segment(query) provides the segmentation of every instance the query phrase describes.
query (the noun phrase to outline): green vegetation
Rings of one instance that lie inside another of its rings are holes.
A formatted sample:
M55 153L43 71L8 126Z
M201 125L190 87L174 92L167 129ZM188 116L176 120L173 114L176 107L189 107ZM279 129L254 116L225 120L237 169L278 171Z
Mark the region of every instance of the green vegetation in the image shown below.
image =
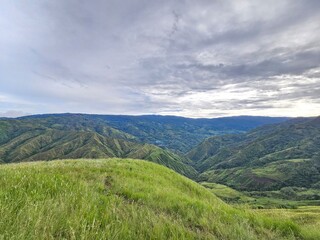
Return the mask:
M107 160L70 160L0 165L0 239L175 239L318 239L320 233L315 231L312 224L296 225L296 219L287 219L276 215L271 218L266 214L255 211L235 208L228 205L220 200L202 186L162 166L144 161L117 159Z
M251 208L266 209L272 209L276 208L287 209L295 209L302 206L320 206L320 190L316 189L301 188L293 187L285 187L279 190L271 191L238 191L225 185L214 183L205 182L201 182L201 185L207 188L218 197L231 204L238 205L242 205L244 204L250 206Z
M228 157L223 155L223 150L224 150L229 146L231 146L237 142L242 140L245 136L242 134L239 134L235 135L226 135L211 137L206 139L200 144L191 150L191 151L186 155L195 162L197 167L201 170L205 170L209 167L210 167L212 163L207 164L208 159L211 160L211 157L214 156L219 153L222 152L222 153L220 157Z
M284 187L320 188L320 118L295 119L277 124L264 126L247 133L232 135L225 135L208 138L184 156L159 147L141 142L157 142L160 146L163 140L180 142L182 149L186 141L191 144L203 137L204 131L208 134L217 134L218 129L225 131L240 131L241 125L245 122L251 126L272 120L246 117L214 119L192 119L164 116L114 116L70 114L46 115L34 116L18 119L0 119L0 162L5 163L13 162L64 159L91 158L109 158L114 157L143 159L164 165L184 175L197 180L223 184L242 191L265 191L278 190ZM166 142L165 146L174 147L174 143ZM180 147L176 146L175 150L180 151ZM200 172L200 178L194 167ZM273 121L281 121L280 118Z
M210 189L210 191L220 198L229 203L245 203L250 202L255 200L254 198L250 197L249 197L243 193L229 187L225 185L215 183L201 182L200 184L205 187L209 189Z
M301 188L295 187L284 187L279 190L269 191L259 191L243 192L245 195L255 199L253 202L251 200L250 204L256 208L296 208L302 206L316 206L314 205L320 206L320 190L316 189Z
M198 120L194 122L189 119L153 116L135 117L75 115L50 115L13 119L0 119L0 163L24 162L25 163L0 165L0 239L272 239L319 239L319 226L320 186L320 131L319 118L297 119L284 123L261 127L248 133L210 137L184 156L148 143L153 143L172 148L178 152L184 151L207 135L244 131L239 128L222 128L223 124L214 128L208 120ZM62 159L81 159L29 163L33 161ZM198 184L172 171L173 170L202 183ZM141 160L113 159L114 157L144 159L150 163ZM168 166L171 170L153 163ZM109 160L93 160L107 158Z
M197 173L190 165L191 161L188 159L153 145L138 143L133 136L107 126L103 121L96 119L92 120L82 116L70 116L61 117L50 117L46 118L17 120L13 119L7 120L0 120L0 163L47 160L61 159L92 158L105 158L114 157L143 159L161 164L173 169L178 172L191 178L195 177Z
M320 239L320 207L310 206L303 206L305 207L300 207L296 209L270 209L256 210L257 215L258 214L262 214L262 215L274 218L281 219L284 221L290 221L290 220L295 222L302 226L304 226L302 231L306 239Z
M191 151L186 155L194 161L196 169L201 172L200 180L205 181L224 184L241 191L264 191L279 190L284 187L294 187L317 188L320 181L320 117L315 118L296 119L283 123L261 127L245 134L214 137L207 139Z
M264 126L249 132L233 135L224 135L207 138L185 156L180 154L209 135L239 132L246 130L232 123L233 119L223 119L221 123L207 119L194 120L174 117L144 116L140 117L62 114L26 117L19 119L0 119L0 163L28 162L61 159L83 159L0 165L0 225L0 239L189 239L320 239L319 230L320 182L320 118L295 119L275 125ZM157 146L147 143L152 143L173 149L175 153ZM171 170L201 182L195 183ZM157 163L172 169L168 169L152 163ZM139 159L139 161L127 160L123 158ZM104 158L110 160L92 160Z
M36 115L21 119L25 120L28 119L32 121L51 119L55 122L55 119L68 119L72 118L76 120L77 118L82 117L94 122L96 121L130 135L135 137L135 139L142 143L148 143L182 153L186 153L206 138L215 135L241 133L266 124L283 122L289 118L263 117L245 116L208 119L196 119L171 116L148 115L142 116L108 115L65 114L53 114L51 115Z
M273 162L260 167L241 167L225 169L218 169L207 171L201 174L201 179L204 179L210 182L224 183L231 187L239 190L254 191L276 190L287 186L304 187L310 188L320 180L320 167L316 160L306 159L304 160L286 160Z

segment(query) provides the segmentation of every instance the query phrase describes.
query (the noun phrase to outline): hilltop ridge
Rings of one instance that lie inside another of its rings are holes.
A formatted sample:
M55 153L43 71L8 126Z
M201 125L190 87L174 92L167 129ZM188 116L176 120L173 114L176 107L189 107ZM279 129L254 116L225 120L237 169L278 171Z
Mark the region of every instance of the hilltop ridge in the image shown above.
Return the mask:
M76 160L12 164L0 166L1 172L0 185L4 187L0 188L0 238L9 239L28 239L32 238L51 239L111 239L249 239L291 239L304 238L311 233L289 220L272 219L247 210L236 209L223 202L203 187L192 181L162 166L145 161L117 159L107 160Z

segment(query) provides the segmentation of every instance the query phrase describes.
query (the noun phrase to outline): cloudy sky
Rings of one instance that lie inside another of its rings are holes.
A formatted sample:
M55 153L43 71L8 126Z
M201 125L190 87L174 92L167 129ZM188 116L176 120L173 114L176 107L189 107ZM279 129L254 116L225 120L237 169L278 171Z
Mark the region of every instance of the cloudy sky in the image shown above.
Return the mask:
M316 0L231 0L89 0L36 0L26 1L0 0L0 116L17 116L26 114L68 112L119 114L161 114L194 117L214 117L230 115L309 116L320 115L320 1Z

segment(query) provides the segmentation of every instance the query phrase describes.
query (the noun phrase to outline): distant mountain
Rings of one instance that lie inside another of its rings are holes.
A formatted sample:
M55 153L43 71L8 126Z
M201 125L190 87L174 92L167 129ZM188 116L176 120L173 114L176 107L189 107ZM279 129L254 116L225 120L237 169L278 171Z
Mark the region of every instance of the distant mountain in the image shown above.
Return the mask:
M38 115L26 117L22 119L40 119L52 116L58 116L62 117L69 116L82 116L92 120L103 121L113 128L134 136L138 142L152 144L183 153L190 151L194 146L198 144L206 138L216 135L242 133L252 129L266 124L270 124L282 122L287 120L290 118L266 117L245 116L233 117L228 117L208 119L204 118L198 119L170 116L149 115L143 116L108 115L96 115L56 114L54 115Z
M241 190L263 190L279 189L286 186L311 187L314 185L320 185L320 117L315 118L299 118L290 120L282 123L260 127L254 130L244 134L220 136L212 137L205 140L200 144L189 152L187 156L193 160L197 169L202 172L201 177L208 181L222 183Z
M0 120L0 163L61 159L90 158L110 158L114 157L144 159L164 165L182 174L192 178L196 176L196 172L190 165L190 160L184 157L150 144L142 144L137 142L133 136L108 126L105 121L97 119L92 119L79 115L69 115L65 116L49 116L38 118L4 119Z
M272 123L283 122L286 118L252 117L248 116L211 119L194 119L170 116L124 116L102 115L70 114L51 114L24 117L13 119L0 119L0 162L6 163L13 162L45 160L72 158L110 158L114 157L144 159L167 166L184 175L194 178L197 174L193 167L193 162L182 154L209 136L227 133L242 133L254 127ZM201 151L201 154L195 152L193 157L190 152L188 156L193 158L197 155L205 154L201 157L204 162L210 156L211 152ZM215 140L228 141L226 136L218 136ZM245 134L230 138L231 142ZM202 166L196 164L202 171Z

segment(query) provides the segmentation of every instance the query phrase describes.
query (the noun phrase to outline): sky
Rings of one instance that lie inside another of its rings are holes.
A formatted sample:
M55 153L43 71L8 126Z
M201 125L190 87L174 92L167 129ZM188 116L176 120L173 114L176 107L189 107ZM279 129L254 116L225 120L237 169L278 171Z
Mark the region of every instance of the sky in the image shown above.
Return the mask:
M13 117L30 114L71 112L76 113L121 114L151 114L174 115L189 117L213 117L243 115L284 116L313 116L320 115L320 0L314 0L170 0L40 0L22 1L0 0L0 117Z

